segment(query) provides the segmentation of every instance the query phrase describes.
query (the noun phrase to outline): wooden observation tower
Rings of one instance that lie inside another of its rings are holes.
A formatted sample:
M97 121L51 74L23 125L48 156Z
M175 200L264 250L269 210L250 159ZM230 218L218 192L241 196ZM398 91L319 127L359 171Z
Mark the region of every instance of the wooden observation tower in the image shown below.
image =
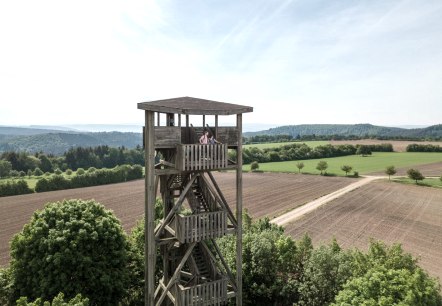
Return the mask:
M229 299L236 297L236 305L242 305L242 114L254 111L251 107L187 97L138 103L138 109L145 110L145 120L144 137L146 163L145 240L145 305L174 305L179 306L202 305L225 305ZM211 171L228 169L236 170L236 214L233 213ZM236 235L237 242L236 257L236 278L231 272L216 242L216 238L229 234ZM164 217L159 224L155 224L155 197L159 189L164 207ZM222 127L218 125L218 116L236 115L236 126ZM162 256L162 277L155 283L155 267L157 250ZM206 130L220 143L212 144L200 144L199 139ZM228 160L228 150L236 150L236 161ZM209 116L214 116L214 127L205 123ZM191 213L183 214L182 209L185 205Z

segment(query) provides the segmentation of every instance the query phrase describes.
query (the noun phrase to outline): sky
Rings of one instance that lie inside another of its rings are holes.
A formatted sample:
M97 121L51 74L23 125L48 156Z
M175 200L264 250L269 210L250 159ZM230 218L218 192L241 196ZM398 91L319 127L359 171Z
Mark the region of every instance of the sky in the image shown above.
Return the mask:
M188 96L252 106L255 112L244 115L244 122L269 124L366 123L381 125L428 125L442 123L442 0L413 1L368 0L352 1L306 0L282 1L278 0L160 1L146 0L120 1L6 0L0 2L0 125L127 124L142 124L143 112L137 109L137 102Z

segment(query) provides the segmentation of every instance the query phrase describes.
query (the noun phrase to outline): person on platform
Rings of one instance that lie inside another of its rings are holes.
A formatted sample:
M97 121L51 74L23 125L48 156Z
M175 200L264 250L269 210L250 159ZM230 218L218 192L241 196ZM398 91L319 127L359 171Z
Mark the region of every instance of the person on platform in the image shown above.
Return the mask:
M199 138L200 145L201 144L208 144L209 142L209 138L208 133L209 135L208 131L204 131L203 135Z

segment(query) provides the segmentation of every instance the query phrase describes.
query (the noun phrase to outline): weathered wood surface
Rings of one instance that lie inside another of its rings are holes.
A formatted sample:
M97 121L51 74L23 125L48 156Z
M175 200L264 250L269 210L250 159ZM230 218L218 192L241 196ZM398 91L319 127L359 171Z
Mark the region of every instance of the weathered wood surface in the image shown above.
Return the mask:
M176 166L178 170L185 171L201 171L228 168L227 152L228 148L225 144L206 145L196 144L186 144L184 145L177 145L177 151Z
M182 138L181 134L182 130L180 127L170 126L162 126L160 127L155 127L155 148L172 148L181 143L182 139Z
M223 279L210 282L194 286L189 287L185 287L181 285L178 285L178 291L177 289L179 295L177 301L178 301L177 306L209 305L222 305L226 302L228 297L227 292L227 279L223 278Z
M244 113L253 111L253 107L245 106L241 105L196 98L190 97L180 97L176 98L144 102L138 103L138 109L142 109L156 112L167 113L173 113L191 115L231 115Z
M174 228L177 239L182 243L186 243L197 242L208 239L221 237L227 234L227 213L224 211L218 211L216 212L208 212L185 216L180 214L176 215L176 228Z

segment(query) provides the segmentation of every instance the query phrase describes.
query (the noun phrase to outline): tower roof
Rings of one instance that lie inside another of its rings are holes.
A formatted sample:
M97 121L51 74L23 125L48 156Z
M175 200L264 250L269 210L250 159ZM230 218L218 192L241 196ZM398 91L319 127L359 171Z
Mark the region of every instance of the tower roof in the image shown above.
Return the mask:
M175 98L144 102L138 103L138 109L147 110L156 112L181 114L192 115L228 115L239 114L249 112L253 112L253 107L246 106L222 102L213 101L204 99L189 97L178 97L180 98Z

